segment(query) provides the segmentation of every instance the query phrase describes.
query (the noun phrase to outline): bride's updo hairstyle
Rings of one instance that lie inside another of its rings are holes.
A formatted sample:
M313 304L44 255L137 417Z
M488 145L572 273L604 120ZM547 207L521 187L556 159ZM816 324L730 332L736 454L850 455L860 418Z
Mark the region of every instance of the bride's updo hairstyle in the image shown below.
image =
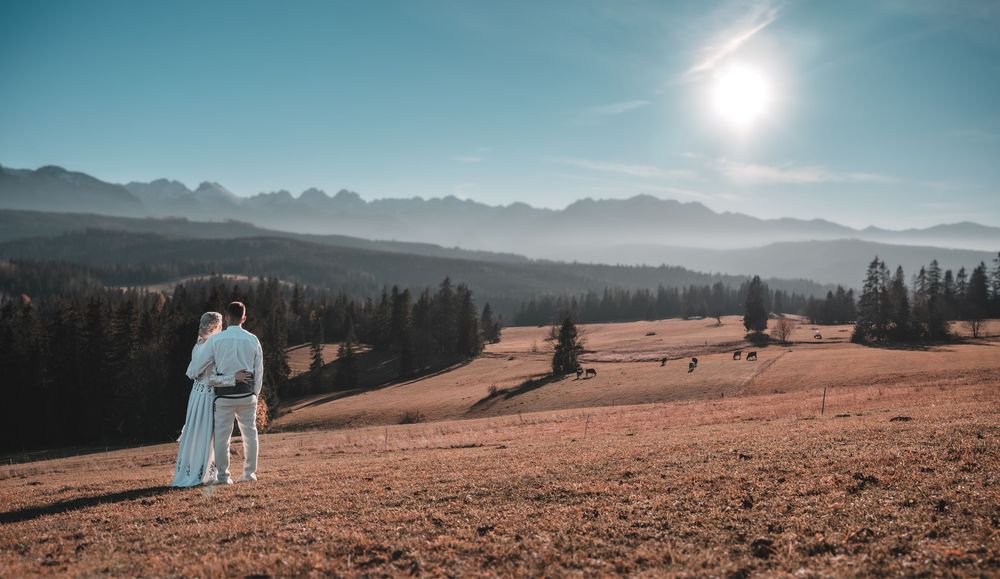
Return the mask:
M211 335L216 329L221 327L222 323L222 315L216 312L206 312L200 318L198 335L199 339L204 339Z

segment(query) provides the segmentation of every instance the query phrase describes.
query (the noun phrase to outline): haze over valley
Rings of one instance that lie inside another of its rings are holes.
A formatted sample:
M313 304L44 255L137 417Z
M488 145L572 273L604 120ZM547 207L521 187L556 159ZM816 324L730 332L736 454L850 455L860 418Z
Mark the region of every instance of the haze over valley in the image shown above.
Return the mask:
M242 221L257 228L232 223L210 235L290 235L306 240L314 236L342 236L335 244L357 244L359 240L399 241L397 251L425 253L431 248L415 249L419 243L437 246L433 253L512 262L526 258L615 265L674 265L701 272L803 279L855 288L860 281L858 264L876 254L911 271L936 258L945 268L971 267L992 260L1000 243L1000 229L968 222L897 231L877 228L854 229L825 220L761 219L735 212L717 213L697 202L682 202L645 195L622 199L582 199L560 210L535 208L523 203L495 206L449 196L441 198L389 198L366 201L358 194L344 189L331 196L315 187L295 196L286 191L239 197L218 183L204 182L192 191L180 182L162 179L148 183L113 184L79 172L50 166L31 171L0 167L0 208L54 212L75 212L133 217L184 218L197 222ZM112 223L83 218L63 220L64 226L36 230L54 232ZM132 221L129 230L147 232L158 230L155 223ZM31 229L8 227L20 236L30 235ZM471 250L457 253L444 248Z

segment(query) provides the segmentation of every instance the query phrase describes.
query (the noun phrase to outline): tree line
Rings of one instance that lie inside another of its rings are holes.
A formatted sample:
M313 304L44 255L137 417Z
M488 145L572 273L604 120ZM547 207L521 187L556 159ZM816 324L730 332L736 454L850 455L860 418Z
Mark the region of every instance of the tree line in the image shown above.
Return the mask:
M682 288L658 286L656 290L608 287L601 293L591 291L578 295L548 295L523 301L513 317L514 325L545 325L569 312L578 323L618 322L661 319L675 317L717 317L742 313L753 280L749 279L736 288L719 282L709 285L692 285ZM801 294L770 289L761 281L762 303L768 312L802 313L809 300Z
M383 289L379 298L352 299L341 293L316 292L310 297L302 286L295 286L290 297L291 322L289 332L295 343L311 343L311 379L296 385L295 395L327 390L331 387L353 388L358 386L357 347L360 342L369 345L376 351L392 354L396 362L396 376L406 378L436 365L479 356L485 344L500 341L502 319L494 317L490 304L486 303L481 312L476 307L471 290L464 283L454 284L446 277L434 291L427 287L415 296L408 288L392 287ZM322 343L340 342L332 385L324 383L322 369L327 361L323 359Z
M276 403L289 373L286 354L285 308L277 280L263 280L243 286L177 286L172 296L145 291L100 289L67 292L37 299L26 294L0 300L0 374L4 375L3 397L10 410L0 425L0 446L7 450L55 446L166 440L176 436L183 423L190 383L185 374L197 333L199 314L209 310L219 311L230 301L239 300L252 305L247 327L260 337L264 349L265 367L263 398L269 406Z
M852 339L858 343L947 339L950 335L950 321L957 320L966 323L974 337L979 337L986 317L1000 315L1000 254L991 273L985 263L979 263L969 275L963 266L955 275L950 269L943 271L936 260L919 270L908 285L903 268L898 266L892 274L885 263L876 256L868 267L857 309L857 319Z
M378 299L350 297L346 294L290 286L270 277L235 284L219 278L177 285L172 293L111 289L80 283L81 278L69 276L60 292L55 272L71 270L71 266L21 263L19 273L28 273L27 279L44 280L50 291L39 297L26 294L13 296L7 287L0 299L0 369L4 400L10 410L0 425L0 448L8 450L78 445L161 441L176 438L182 425L191 384L185 375L203 311L221 311L228 302L238 300L248 304L247 329L261 338L265 363L263 399L272 410L282 398L305 393L290 379L287 345L311 341L341 342L342 359L337 362L340 383L321 385L327 389L356 382L357 343L369 343L375 348L399 353L399 375L411 374L433 360L476 357L485 342L499 340L499 324L487 306L480 314L467 287L445 279L435 291L423 290L411 304L410 290L393 288Z

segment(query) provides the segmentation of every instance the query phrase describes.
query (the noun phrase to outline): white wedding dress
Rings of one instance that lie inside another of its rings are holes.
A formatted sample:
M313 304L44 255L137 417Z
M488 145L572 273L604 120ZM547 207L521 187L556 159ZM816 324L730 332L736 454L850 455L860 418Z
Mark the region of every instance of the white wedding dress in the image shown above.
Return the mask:
M194 381L189 398L185 422L179 440L180 444L172 483L173 487L190 487L214 481L217 476L214 458L213 440L215 387L235 385L235 375L215 375L213 363ZM193 347L192 358L203 345L200 341Z

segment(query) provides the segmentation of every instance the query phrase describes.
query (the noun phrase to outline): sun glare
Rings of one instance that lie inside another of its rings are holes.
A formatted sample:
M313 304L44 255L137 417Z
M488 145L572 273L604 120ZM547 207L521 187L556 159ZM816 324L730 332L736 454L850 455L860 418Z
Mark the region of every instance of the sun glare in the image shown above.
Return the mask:
M767 113L771 100L771 91L767 80L758 69L742 65L734 65L720 72L716 79L713 89L713 100L716 112L728 123L742 130L752 125Z

